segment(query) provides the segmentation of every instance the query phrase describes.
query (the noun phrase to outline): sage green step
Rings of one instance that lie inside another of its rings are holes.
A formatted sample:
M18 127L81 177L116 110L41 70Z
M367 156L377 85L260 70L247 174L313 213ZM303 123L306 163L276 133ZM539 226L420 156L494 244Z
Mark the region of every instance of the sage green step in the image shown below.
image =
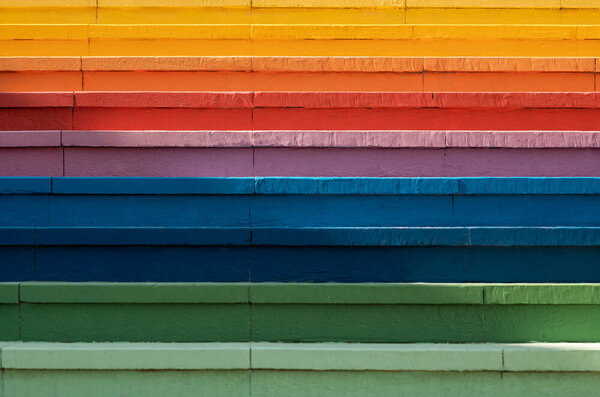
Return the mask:
M600 344L539 343L523 344L362 344L328 343L38 343L4 342L0 344L2 371L0 397L44 396L49 397L87 396L92 397L144 395L149 396L261 396L354 396L441 395L452 396L473 395L494 396L524 393L531 395L594 395L600 385Z

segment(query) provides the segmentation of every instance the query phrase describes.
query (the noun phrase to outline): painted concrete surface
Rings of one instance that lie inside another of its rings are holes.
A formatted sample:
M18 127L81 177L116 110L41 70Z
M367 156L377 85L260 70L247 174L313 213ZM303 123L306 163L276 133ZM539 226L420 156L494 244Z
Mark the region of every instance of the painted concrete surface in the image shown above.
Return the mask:
M3 57L0 61L0 91L8 92L23 91L199 91L443 91L558 92L595 91L596 75L593 58L477 58L357 57L264 57L258 56L206 57L127 57ZM357 11L350 9L323 10L333 15ZM138 8L135 13L127 13L130 19L149 9ZM372 9L363 14L374 18L378 11ZM288 14L294 9L285 9L278 22ZM235 10L228 9L230 24Z
M163 286L163 293L153 293L161 284L56 284L33 283L23 284L19 303L3 304L2 340L65 342L245 342L249 341L423 343L477 343L486 342L521 343L533 341L556 342L598 342L600 338L596 324L600 319L598 285L575 284L528 285L446 284L240 284L238 289L248 295L232 296L231 284L174 284ZM567 370L574 367L544 365L539 370ZM520 351L506 350L505 359L510 352L518 360ZM535 354L542 357L545 351L536 348ZM591 360L583 352L580 361Z
M7 370L88 370L103 371L126 370L188 370L192 371L213 370L280 370L345 371L478 372L484 371L521 372L597 372L598 343L455 344L305 343L110 343L86 343L2 342L2 369ZM543 363L539 361L540 356L544 358Z
M71 227L45 228L0 228L3 245L0 250L5 261L0 276L3 281L108 281L131 282L151 281L162 282L242 282L246 281L319 282L597 282L600 278L596 264L598 260L598 227L485 227L333 228L197 228L161 227L157 228Z
M403 24L355 24L351 23L327 24L316 24L312 22L301 24L276 24L254 23L222 24L137 24L129 22L125 24L41 24L5 25L0 34L3 43L1 56L66 56L183 55L187 56L208 55L267 55L271 56L286 55L302 56L311 55L448 56L557 56L596 56L598 46L594 43L585 43L599 37L593 26L579 25L529 25L495 24L474 26L467 24ZM461 45L465 40L472 42L472 46Z
M42 8L37 3L25 2L4 2L2 23L12 23L16 20L26 23L99 23L106 24L139 23L178 24L205 23L258 23L271 24L275 23L296 24L300 23L409 24L426 24L443 22L452 24L467 23L476 20L481 24L497 23L516 24L592 24L598 20L597 3L582 1L561 1L543 2L539 1L485 2L464 2L446 1L436 2L418 1L414 2L390 1L338 1L334 2L316 1L270 1L255 2L239 1L214 2L210 1L150 2L100 2L93 4L86 2L50 2Z
M122 176L170 177L233 176L353 176L377 177L454 176L598 176L599 132L568 131L286 131L6 131L0 133L0 173L5 176Z
M391 247L307 246L254 247L150 245L127 245L123 242L118 245L70 245L35 247L0 247L4 263L0 276L2 281L98 281L135 282L151 281L160 282L243 282L252 280L258 282L393 282L599 282L600 274L596 266L600 255L597 247L446 247L424 246Z
M600 151L595 149L400 149L347 149L305 148L299 149L277 148L216 148L64 148L10 148L0 150L0 173L5 176L26 176L125 177L229 177L271 176L410 177L506 176L538 176L571 177L600 175L599 163Z
M55 371L5 370L3 375L4 379L4 396L25 396L40 395L60 397L85 395L97 397L142 395L147 396L163 396L167 395L176 396L237 396L244 397L249 395L249 376L248 371L108 371L101 372L95 371Z
M395 396L399 394L412 396L429 395L468 396L474 395L489 396L509 396L518 393L525 393L540 396L553 396L557 393L567 396L594 395L598 387L598 378L596 374L556 374L484 372L478 373L411 373L401 372L393 373L371 372L332 372L292 371L279 372L273 371L252 371L252 396L270 396L283 393L287 395L291 389L296 396L362 396L366 395L383 396Z
M2 348L2 368L7 369L40 370L139 370L224 370L233 371L250 369L250 349L248 343L203 343L199 344L189 343L150 344L138 343L86 343L63 344L41 343L7 343Z
M475 394L485 396L506 396L522 393L544 396L552 396L558 393L565 396L593 395L598 389L597 373L516 373L482 372L475 373L431 372L322 372L300 371L253 371L250 375L244 372L220 371L203 372L193 371L184 372L176 371L135 372L129 371L100 372L92 371L22 371L4 370L4 396L28 396L42 393L46 396L80 396L84 394L92 396L128 396L140 393L149 396L162 396L166 394L177 396L268 396L277 395L320 396L396 396L400 393L404 395L418 396L424 393L433 395L468 396Z
M260 281L350 282L597 282L600 278L596 264L598 260L598 179L590 178L207 178L2 178L0 185L1 250L5 261L0 277L4 281L44 280L53 281L204 281L227 282Z
M46 190L50 185L51 178L4 178L0 187L0 223L5 227L51 226L56 227L250 227L325 227L472 226L598 226L598 182L596 178L180 178L52 178L52 190L30 191L32 182ZM490 212L490 207L501 211Z
M141 393L152 396L168 394L177 396L198 395L236 396L288 394L317 396L360 395L390 396L402 393L407 395L438 394L457 396L477 394L495 396L510 395L516 393L532 393L536 395L570 395L593 394L598 386L597 366L593 360L598 350L597 344L532 344L510 345L486 344L457 345L413 344L392 345L370 344L267 344L139 344L101 343L79 344L3 343L2 396L27 396L42 393L49 396L75 396L83 393L98 396L114 395L123 396ZM222 353L234 351L240 356L237 360L224 363ZM319 365L309 371L301 370L303 363L311 365L317 360ZM539 370L539 353L544 354L545 369ZM120 354L128 354L125 362L119 360ZM510 363L503 362L503 355L509 359ZM582 361L586 356L593 361ZM59 356L68 359L56 361ZM178 350L177 359L172 354ZM134 362L134 369L128 367Z
M429 93L309 92L232 92L228 93L192 92L122 92L117 95L109 92L59 93L0 93L0 125L4 131L17 130L258 130L480 130L539 130L592 131L600 129L597 119L598 107L597 93L434 93Z

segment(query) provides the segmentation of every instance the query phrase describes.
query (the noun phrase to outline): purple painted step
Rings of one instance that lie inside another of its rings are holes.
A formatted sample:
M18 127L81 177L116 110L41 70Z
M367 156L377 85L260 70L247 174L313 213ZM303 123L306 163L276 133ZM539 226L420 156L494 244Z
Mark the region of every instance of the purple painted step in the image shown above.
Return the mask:
M387 177L484 176L600 176L600 132L505 131L216 131L21 131L17 132L0 132L0 176L139 176L160 177L241 176L354 176Z

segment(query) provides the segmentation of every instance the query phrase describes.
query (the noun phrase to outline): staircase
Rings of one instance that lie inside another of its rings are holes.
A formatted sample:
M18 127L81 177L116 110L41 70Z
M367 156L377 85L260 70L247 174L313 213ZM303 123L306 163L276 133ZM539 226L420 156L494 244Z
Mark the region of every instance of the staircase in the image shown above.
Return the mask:
M513 396L596 395L600 385L600 95L596 90L600 52L600 4L590 0L89 0L0 0L0 397L211 396Z

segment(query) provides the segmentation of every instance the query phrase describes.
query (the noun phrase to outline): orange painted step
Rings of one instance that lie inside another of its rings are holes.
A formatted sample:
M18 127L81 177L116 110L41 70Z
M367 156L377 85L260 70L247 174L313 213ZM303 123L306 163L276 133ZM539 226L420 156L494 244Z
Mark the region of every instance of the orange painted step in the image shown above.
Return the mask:
M422 58L264 57L118 57L74 58L0 58L0 91L66 91L70 90L137 91L403 91L436 91L440 92L483 91L495 92L512 91L518 92L529 91L547 92L558 91L578 92L595 91L597 85L596 58Z
M300 73L278 72L70 72L28 72L12 73L0 72L0 91L6 92L19 91L61 91L65 90L108 91L177 91L181 90L196 91L334 91L441 91L460 92L464 91L513 92L524 92L528 91L547 92L563 91L578 92L596 91L598 77L591 73L525 73L521 72L499 73L495 72L461 73L356 73L322 72Z

